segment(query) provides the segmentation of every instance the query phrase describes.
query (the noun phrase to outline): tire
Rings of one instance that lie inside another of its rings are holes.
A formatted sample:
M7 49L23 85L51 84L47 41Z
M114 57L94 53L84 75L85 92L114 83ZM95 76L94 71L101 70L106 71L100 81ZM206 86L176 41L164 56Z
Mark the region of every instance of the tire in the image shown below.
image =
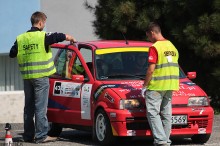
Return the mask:
M48 136L55 137L59 137L62 131L62 126L61 128L60 124L54 123L50 123L50 127L49 125L50 129L48 133Z
M193 135L191 138L194 143L201 144L206 143L209 139L211 135L212 134L199 134L197 135Z
M100 109L101 110L98 110L95 116L94 129L94 137L97 142L101 145L111 145L115 142L116 138L116 137L113 136L111 127L109 119L107 115L104 110Z

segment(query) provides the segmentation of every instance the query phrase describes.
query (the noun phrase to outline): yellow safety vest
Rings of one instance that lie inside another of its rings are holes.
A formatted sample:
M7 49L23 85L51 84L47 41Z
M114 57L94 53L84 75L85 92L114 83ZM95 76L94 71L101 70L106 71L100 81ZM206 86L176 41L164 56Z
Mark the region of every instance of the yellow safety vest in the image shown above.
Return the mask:
M32 32L27 32L22 34L17 37L18 51L17 57L20 71L22 75L23 79L28 79L39 78L51 75L55 73L56 72L56 68L54 66L51 49L49 49L48 54L45 50L45 32L41 31L36 31Z
M179 90L179 68L178 61L179 55L177 50L173 44L169 41L157 41L157 42L152 45L156 48L156 49L158 53L158 60L150 82L148 88L150 90L157 90L161 91L166 90Z

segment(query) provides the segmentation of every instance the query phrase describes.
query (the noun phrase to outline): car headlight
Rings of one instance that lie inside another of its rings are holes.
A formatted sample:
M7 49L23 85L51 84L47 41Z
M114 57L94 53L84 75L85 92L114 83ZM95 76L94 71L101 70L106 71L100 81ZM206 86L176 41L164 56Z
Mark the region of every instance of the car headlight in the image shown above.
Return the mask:
M188 100L188 106L208 106L209 105L208 98L206 97L200 96L202 97L190 97Z
M124 100L120 100L120 105L119 109L130 109L139 108L140 107L140 103L139 100L135 99L122 99Z

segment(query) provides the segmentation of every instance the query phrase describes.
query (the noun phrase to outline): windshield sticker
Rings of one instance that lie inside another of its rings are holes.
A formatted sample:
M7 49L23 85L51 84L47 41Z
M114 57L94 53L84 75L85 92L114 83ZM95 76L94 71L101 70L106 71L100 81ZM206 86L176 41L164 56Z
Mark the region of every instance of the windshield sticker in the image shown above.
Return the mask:
M91 108L90 99L92 87L92 84L84 84L82 88L81 103L81 118L84 119L90 120L91 118Z
M81 83L64 82L58 82L56 81L54 85L53 91L53 95L56 96L72 97L76 98L80 98L81 87Z
M96 52L97 55L106 54L112 53L125 52L148 52L149 50L149 48L145 47L130 47L128 48L109 48L101 49L97 49Z
M103 91L104 89L109 88L117 88L121 85L119 84L104 84L100 86L99 86L94 93L94 99L97 100L97 99Z

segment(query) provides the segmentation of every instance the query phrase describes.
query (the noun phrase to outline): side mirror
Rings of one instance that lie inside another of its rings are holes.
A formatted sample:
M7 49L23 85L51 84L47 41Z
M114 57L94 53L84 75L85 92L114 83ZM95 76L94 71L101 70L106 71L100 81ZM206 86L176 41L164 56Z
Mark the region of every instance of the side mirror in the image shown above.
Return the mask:
M196 72L187 72L187 77L190 79L195 79L196 77Z
M72 81L77 82L83 82L84 80L84 76L82 75L72 75Z

